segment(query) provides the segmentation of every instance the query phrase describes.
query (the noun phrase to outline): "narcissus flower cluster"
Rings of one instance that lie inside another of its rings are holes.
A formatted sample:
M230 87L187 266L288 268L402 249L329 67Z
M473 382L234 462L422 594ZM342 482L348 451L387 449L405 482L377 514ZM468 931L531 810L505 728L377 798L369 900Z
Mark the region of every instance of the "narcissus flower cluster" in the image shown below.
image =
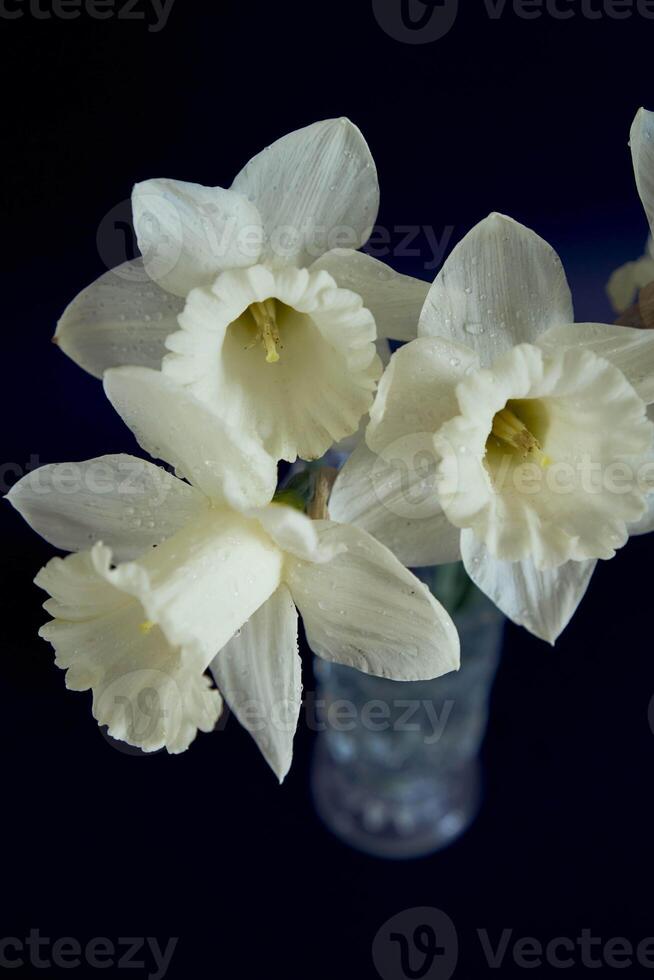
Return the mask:
M654 427L647 410L654 402L654 336L640 330L595 323L575 324L569 287L556 252L533 232L505 216L494 213L463 238L432 285L398 274L361 250L374 226L380 199L375 164L361 132L348 119L334 119L290 133L251 159L227 189L160 178L137 184L133 193L134 221L141 257L105 274L71 302L54 336L62 351L102 381L106 395L148 455L171 468L122 454L37 469L16 484L8 499L41 535L69 556L53 558L36 577L52 619L42 628L71 689L92 692L94 717L111 735L147 751L183 752L199 733L213 730L226 702L248 729L280 781L289 769L302 695L297 613L316 655L379 676L404 681L432 679L459 667L459 638L449 614L409 569L462 560L471 579L515 622L553 643L583 596L598 560L611 558L630 536L654 529ZM278 462L314 461L359 432L361 437L319 514L278 485ZM651 224L654 213L653 117L641 111L631 136L637 182ZM611 292L623 302L643 278L632 269Z

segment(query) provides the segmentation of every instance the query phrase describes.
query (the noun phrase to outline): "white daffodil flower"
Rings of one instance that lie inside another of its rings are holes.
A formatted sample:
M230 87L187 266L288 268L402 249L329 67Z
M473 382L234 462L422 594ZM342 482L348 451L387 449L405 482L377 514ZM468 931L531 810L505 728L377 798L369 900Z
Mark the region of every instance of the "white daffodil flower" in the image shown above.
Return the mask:
M610 559L630 535L654 529L654 482L653 425L646 417L646 406L654 401L654 335L645 331L601 324L574 324L570 291L558 256L540 237L509 218L494 214L474 228L453 252L433 284L420 319L417 339L395 353L381 381L363 446L357 448L336 481L329 506L333 519L359 524L386 544L411 568L463 559L468 575L511 619L553 643L579 604L598 559Z
M423 585L383 546L364 531L310 518L290 507L270 502L276 486L276 465L256 441L237 436L203 404L160 373L147 368L129 367L106 371L104 382L107 396L147 452L172 464L177 476L131 456L109 456L77 464L48 465L25 476L9 493L9 500L43 537L60 549L76 553L50 561L35 581L52 596L44 605L54 618L40 632L55 647L57 664L67 671L68 688L93 691L93 715L115 737L152 752L164 747L173 754L185 750L199 731L211 731L222 710L222 697L252 734L280 781L289 769L301 695L296 606L300 610L310 646L319 656L377 675L405 681L431 678L459 667L458 637L451 619ZM219 690L211 689L205 671L210 668Z
M622 313L634 302L640 289L654 281L654 191L654 114L641 107L636 116L630 132L630 145L637 188L645 209L650 228L650 234L645 255L636 261L627 263L614 272L607 286L609 297L616 312Z
M389 348L384 338L412 339L429 284L396 274L383 263L355 250L365 243L377 218L379 192L375 164L361 132L347 118L319 122L282 138L251 159L228 189L159 178L135 185L132 200L135 230L143 258L120 266L83 291L64 312L54 339L73 360L99 378L107 368L129 364L160 369L242 430L257 436L275 459L318 458L337 441L354 433L370 406L382 368L374 343Z

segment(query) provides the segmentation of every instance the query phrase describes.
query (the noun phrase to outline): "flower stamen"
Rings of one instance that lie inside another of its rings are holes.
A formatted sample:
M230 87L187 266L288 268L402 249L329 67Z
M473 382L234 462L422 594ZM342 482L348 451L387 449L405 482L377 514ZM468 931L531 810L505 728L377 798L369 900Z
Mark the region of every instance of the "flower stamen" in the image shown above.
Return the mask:
M510 409L510 408L506 407L494 416L492 428L492 434L501 446L517 451L525 458L529 456L534 457L542 467L548 466L550 462L549 458L543 453L541 445L521 419Z
M149 634L156 624L152 621L146 620L139 624L139 631L145 635Z
M280 344L279 330L276 319L276 308L274 299L270 298L262 302L256 302L250 305L249 309L257 327L258 331L256 342L261 342L266 350L266 363L275 363L279 361L280 357L276 346Z

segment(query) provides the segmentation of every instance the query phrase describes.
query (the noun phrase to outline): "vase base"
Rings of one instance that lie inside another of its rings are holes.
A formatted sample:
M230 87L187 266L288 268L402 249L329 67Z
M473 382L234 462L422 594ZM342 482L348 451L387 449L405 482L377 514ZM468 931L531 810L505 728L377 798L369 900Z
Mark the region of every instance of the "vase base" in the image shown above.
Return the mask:
M334 835L355 849L373 856L397 860L423 857L443 849L451 844L467 830L477 816L481 798L481 781L480 766L476 758L462 768L447 774L440 773L433 781L423 782L420 794L413 794L410 799L404 799L395 792L391 795L380 790L374 793L358 781L355 774L334 762L323 739L319 739L312 763L311 784L316 811L323 822Z

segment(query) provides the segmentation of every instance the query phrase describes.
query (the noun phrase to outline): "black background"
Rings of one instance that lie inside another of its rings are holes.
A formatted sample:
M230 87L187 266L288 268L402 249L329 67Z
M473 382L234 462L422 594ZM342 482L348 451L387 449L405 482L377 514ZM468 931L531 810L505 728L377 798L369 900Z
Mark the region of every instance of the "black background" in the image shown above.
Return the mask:
M485 750L487 788L482 814L473 829L449 851L422 861L390 864L353 853L331 837L314 816L306 780L313 737L301 726L292 773L281 790L239 725L200 739L182 757L135 757L109 746L90 716L88 695L69 693L36 629L45 618L32 577L52 551L2 505L0 743L3 795L0 936L25 937L31 927L50 937L180 937L169 977L373 978L372 939L388 917L411 906L438 906L454 920L462 949L456 977L490 976L476 938L477 928L539 938L577 937L584 926L605 940L623 935L635 943L654 934L652 898L654 737L647 718L654 687L652 652L652 541L641 537L599 570L579 613L554 650L509 626ZM137 180L161 175L225 186L246 160L274 138L317 119L346 114L362 128L378 164L382 192L381 225L429 225L451 245L491 210L501 210L532 226L558 249L569 272L580 320L610 317L603 289L612 268L640 254L648 230L633 182L627 142L630 123L639 105L654 107L653 20L582 16L581 2L558 0L577 17L524 20L507 7L497 20L467 0L448 36L426 45L400 43L380 29L369 0L312 3L177 0L165 28L153 33L144 20L40 19L18 0L6 0L22 17L1 20L3 279L0 306L3 407L1 453L3 490L30 464L83 458L136 447L92 380L48 343L58 316L71 297L124 255L111 216ZM420 236L421 256L389 255L395 267L431 279L429 250ZM523 975L508 958L500 975ZM586 975L579 964L568 975Z

